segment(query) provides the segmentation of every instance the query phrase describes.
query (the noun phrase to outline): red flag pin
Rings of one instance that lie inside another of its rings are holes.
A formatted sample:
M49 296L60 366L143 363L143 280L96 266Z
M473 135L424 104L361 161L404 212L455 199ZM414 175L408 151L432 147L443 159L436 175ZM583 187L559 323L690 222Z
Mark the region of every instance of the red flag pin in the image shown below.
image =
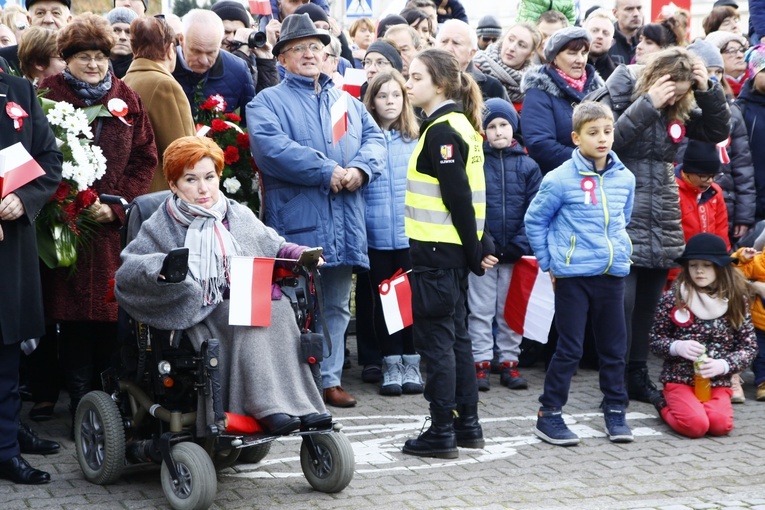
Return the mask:
M8 102L6 105L6 113L13 119L14 123L14 128L18 131L20 131L23 125L23 119L28 117L28 114L21 106L14 102Z
M128 126L132 125L124 118L128 113L128 107L124 100L117 98L113 98L107 102L107 107L108 111L115 117Z

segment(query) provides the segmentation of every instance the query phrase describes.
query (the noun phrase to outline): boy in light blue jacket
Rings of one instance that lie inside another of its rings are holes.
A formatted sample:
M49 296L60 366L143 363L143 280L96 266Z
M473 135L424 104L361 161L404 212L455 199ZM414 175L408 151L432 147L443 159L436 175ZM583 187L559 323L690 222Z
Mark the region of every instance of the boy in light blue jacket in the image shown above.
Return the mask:
M567 402L571 380L580 361L587 316L591 315L596 346L600 362L600 387L604 395L603 408L607 434L612 442L630 442L634 439L625 418L628 399L624 379L625 357L627 341L623 304L624 296L624 278L630 271L631 244L626 229L632 211L636 179L611 150L614 138L613 115L608 107L600 103L585 101L574 107L572 140L577 147L570 160L546 175L525 216L526 235L542 270L550 272L555 284L555 323L560 338L547 370L535 432L541 439L552 444L565 446L578 444L579 438L568 429L562 417L562 408Z

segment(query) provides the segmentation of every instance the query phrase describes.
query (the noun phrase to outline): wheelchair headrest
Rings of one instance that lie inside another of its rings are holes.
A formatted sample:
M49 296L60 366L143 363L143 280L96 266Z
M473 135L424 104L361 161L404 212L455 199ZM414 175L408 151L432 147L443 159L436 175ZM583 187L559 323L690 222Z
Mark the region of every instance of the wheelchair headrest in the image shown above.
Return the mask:
M136 197L128 210L126 220L126 234L125 245L134 239L137 235L143 222L151 216L160 206L171 193L168 189Z

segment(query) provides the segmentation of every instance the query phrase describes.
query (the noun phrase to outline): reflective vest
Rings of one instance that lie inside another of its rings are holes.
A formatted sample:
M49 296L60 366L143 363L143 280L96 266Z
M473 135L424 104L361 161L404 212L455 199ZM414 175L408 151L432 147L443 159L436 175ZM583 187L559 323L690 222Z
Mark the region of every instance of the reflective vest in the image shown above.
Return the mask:
M435 123L448 122L460 135L469 146L468 153L465 157L466 171L470 188L472 192L472 202L475 212L478 239L482 238L486 213L486 198L484 169L483 140L463 113L451 112L437 119L422 133L409 161L407 177L407 188L405 198L405 232L408 237L415 240L427 242L442 242L463 245L459 235L453 224L450 211L446 207L442 198L438 179L418 171L416 167L418 159L424 147L427 132ZM440 148L442 161L453 157L453 145L445 145Z

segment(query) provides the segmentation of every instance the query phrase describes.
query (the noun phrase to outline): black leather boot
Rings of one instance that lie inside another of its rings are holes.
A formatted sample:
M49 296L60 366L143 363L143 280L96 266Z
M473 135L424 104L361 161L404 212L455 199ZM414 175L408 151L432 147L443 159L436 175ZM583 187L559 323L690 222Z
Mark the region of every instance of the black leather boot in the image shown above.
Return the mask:
M647 366L628 371L627 382L628 395L629 399L647 403L653 403L661 398L661 393L655 385L650 379Z
M66 387L70 397L70 402L69 409L73 417L80 401L92 388L92 380L95 367L92 365L86 365L84 366L67 370L65 376Z
M477 403L472 404L458 404L457 409L457 415L454 420L454 428L458 447L469 448L484 448L485 444L482 432L482 428L478 420L477 407Z
M402 450L406 454L418 456L451 459L458 458L457 440L453 424L454 414L452 409L438 408L432 405L430 409L431 415L431 426L416 439L407 440Z

